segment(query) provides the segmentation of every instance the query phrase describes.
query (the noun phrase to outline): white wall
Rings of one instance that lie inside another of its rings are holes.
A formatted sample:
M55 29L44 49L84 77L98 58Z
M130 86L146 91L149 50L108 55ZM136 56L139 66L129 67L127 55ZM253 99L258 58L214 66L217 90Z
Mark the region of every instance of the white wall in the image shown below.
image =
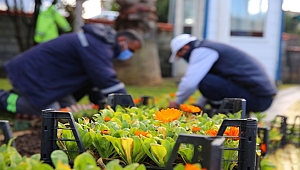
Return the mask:
M280 40L281 32L280 34L281 24L281 14L282 16L281 7L281 0L269 0L269 9L267 15L264 33L264 37L254 37L230 36L230 0L210 0L209 14L208 29L207 39L228 43L245 51L252 55L256 58L262 63L266 70L272 80L276 80L277 67L279 56Z
M262 63L266 70L272 80L276 81L276 74L278 66L279 54L281 30L281 17L282 13L281 8L282 0L269 0L269 8L266 20L264 33L264 37L254 37L230 36L230 28L231 6L231 0L209 0L207 28L207 39L225 43L228 43L245 51L252 55L256 58ZM178 77L184 75L186 68L186 64L183 60L173 64L173 76ZM181 21L177 21L175 24L174 32L178 35L182 30L179 25L182 24ZM204 3L199 3L200 6L198 15L204 15L200 9L203 9ZM194 28L200 28L204 26L204 21L196 23L199 24ZM200 32L193 32L193 34L199 38L202 38ZM182 3L182 0L176 0L179 1ZM179 16L178 15L176 20L178 20ZM182 13L180 10L177 12Z
M230 39L230 16L231 0L209 0L208 14L207 31L207 39L218 41L218 42L229 43Z

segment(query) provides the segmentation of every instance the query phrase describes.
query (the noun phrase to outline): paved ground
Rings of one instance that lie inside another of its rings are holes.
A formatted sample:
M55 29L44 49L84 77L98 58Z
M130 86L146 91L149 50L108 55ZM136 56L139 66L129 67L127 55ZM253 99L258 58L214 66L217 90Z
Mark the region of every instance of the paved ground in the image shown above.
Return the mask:
M287 123L294 122L295 115L299 115L300 117L300 85L292 87L282 90L279 91L275 98L270 108L263 113L267 113L267 117L265 119L266 122L269 122L273 120L276 116L277 115L283 115L288 117L287 121L289 122Z
M295 116L300 116L300 84L299 86L295 86L282 90L279 91L274 100L271 106L268 110L263 113L267 113L267 117L265 118L265 122L269 122L273 120L278 115L288 116L287 117L287 123L289 124L293 124L295 119L294 120ZM295 146L296 145L289 144L282 148L279 148L274 152L268 155L268 160L274 165L277 167L273 170L299 170L300 168L300 148Z
M285 148L280 148L276 150L272 155L271 153L268 157L268 159L272 164L276 165L276 169L273 170L299 170L300 168L300 158L299 156L300 152L300 148L290 144L289 144L284 147Z

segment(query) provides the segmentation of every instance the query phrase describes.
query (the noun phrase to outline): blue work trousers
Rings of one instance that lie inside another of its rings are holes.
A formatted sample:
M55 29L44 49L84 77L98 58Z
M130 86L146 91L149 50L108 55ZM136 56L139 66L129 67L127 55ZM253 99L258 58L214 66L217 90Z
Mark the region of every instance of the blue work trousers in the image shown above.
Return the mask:
M252 93L247 89L246 89L231 81L214 74L207 74L199 84L199 89L203 96L207 98L208 100L219 101L224 99L225 98L242 98L246 100L246 111L247 113L254 112L262 112L269 108L272 103L274 96L259 96Z

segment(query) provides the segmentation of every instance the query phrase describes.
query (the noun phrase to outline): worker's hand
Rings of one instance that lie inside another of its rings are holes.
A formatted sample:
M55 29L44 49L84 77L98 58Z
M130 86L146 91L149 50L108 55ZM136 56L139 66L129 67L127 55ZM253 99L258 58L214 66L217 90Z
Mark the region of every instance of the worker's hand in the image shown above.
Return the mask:
M178 108L180 106L174 101L170 101L169 104L169 108Z

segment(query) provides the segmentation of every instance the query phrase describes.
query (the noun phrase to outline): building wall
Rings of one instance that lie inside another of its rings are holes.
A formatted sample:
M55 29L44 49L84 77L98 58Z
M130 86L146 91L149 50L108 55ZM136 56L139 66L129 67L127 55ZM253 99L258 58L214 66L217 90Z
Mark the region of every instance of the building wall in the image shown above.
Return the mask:
M6 15L0 15L0 65L2 66L4 62L10 59L14 56L20 52L17 41L15 37L15 30L14 25L10 17ZM21 36L24 37L24 35Z
M230 36L230 0L211 0L209 7L209 21L207 26L208 32L207 39L228 43L245 51L252 55L262 63L270 77L272 79L276 82L276 77L280 56L279 54L281 46L280 42L281 30L281 17L282 13L281 6L282 1L277 1L269 0L269 12L268 10L266 21L264 33L264 37L250 37L234 36Z
M5 77L4 69L3 68L3 64L17 55L21 52L26 50L34 45L33 38L32 38L34 31L32 19L32 15L23 13L19 13L15 14L16 13L9 14L5 11L0 11L0 77ZM20 39L20 41L17 40Z

